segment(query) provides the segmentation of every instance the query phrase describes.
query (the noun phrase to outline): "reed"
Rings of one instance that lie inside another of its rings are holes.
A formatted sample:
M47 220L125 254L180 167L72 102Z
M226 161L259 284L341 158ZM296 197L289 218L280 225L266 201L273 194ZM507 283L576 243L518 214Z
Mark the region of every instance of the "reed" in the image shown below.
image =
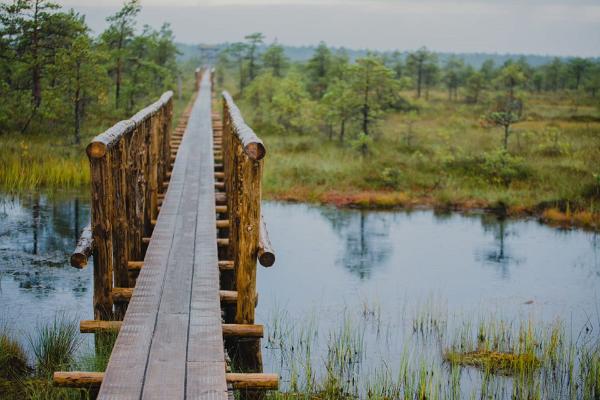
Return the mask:
M78 321L63 314L57 314L52 321L38 326L36 331L33 335L29 336L29 340L35 361L35 370L37 375L41 377L50 378L54 371L67 370L74 364L77 350L78 351L81 341L81 337L79 333Z

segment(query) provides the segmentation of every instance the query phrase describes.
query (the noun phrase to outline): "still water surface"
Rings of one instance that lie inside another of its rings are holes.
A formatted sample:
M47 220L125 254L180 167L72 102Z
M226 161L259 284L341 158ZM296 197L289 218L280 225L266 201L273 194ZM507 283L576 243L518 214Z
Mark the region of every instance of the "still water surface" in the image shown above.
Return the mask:
M353 330L360 330L361 345L366 355L361 362L375 367L383 360L390 365L398 361L406 339L403 329L426 304L434 314L447 321L452 314L464 319L492 316L510 321L531 320L549 323L560 319L572 335L599 327L600 240L597 234L578 230L567 231L550 228L532 220L500 220L488 214L437 214L432 211L394 212L340 210L333 207L265 202L263 212L277 256L276 266L268 269L259 267L257 322L266 325L268 337L263 342L266 371L282 372L285 381L290 367L276 341L270 338L273 331L285 326L288 335L308 325L318 332L312 356L317 362L326 357L328 338L345 322ZM68 257L75 244L79 230L89 221L89 205L85 194L71 192L51 195L0 196L0 321L20 333L32 332L36 324L54 318L56 312L65 311L78 319L91 319L92 269L77 270L68 266Z

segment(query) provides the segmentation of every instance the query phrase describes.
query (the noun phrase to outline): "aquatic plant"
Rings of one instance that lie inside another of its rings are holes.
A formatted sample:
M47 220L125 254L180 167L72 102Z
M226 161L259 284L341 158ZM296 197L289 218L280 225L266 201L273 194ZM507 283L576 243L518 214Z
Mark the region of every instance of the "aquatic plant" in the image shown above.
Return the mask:
M0 379L5 380L12 380L20 378L26 375L30 370L26 354L20 343L10 337L8 333L4 332L0 332Z
M58 314L52 321L47 323L38 325L36 331L33 335L29 336L29 340L33 354L35 358L35 365L36 373L42 377L51 377L54 371L67 369L75 362L75 356L81 342L79 331L78 321L63 314Z

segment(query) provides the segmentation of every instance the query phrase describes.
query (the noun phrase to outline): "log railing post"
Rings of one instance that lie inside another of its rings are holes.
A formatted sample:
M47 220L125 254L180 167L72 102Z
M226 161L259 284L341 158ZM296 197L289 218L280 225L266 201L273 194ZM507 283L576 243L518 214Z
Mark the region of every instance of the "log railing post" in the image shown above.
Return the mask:
M128 261L129 261L127 212L127 198L128 194L127 187L127 161L126 140L124 136L121 136L116 144L109 151L111 158L111 166L112 172L111 176L113 193L112 198L112 205L113 215L112 219L113 255L114 286L119 287L129 287ZM122 317L126 309L126 305L120 305L117 307L118 317Z
M93 297L94 307L94 318L104 320L113 319L113 306L111 294L112 290L113 268L112 207L112 186L110 156L108 152L101 154L94 154L88 145L87 153L90 161L91 175L92 215L92 233L95 246L94 257L94 293Z

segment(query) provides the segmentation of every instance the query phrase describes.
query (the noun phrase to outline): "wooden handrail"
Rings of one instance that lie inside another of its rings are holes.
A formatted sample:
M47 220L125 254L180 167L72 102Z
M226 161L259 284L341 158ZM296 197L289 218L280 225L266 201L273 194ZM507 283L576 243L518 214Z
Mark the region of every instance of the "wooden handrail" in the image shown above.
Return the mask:
M93 138L86 150L89 157L98 158L103 157L109 149L117 144L122 137L132 132L137 127L155 114L164 107L171 102L173 95L173 91L166 91L160 98L160 99L149 106L141 110L129 119L121 121L117 123L103 133Z
M239 109L228 92L224 90L223 95L224 101L229 118L231 122L231 126L233 133L235 133L241 142L245 152L252 160L261 160L266 154L266 150L262 141L244 121Z

